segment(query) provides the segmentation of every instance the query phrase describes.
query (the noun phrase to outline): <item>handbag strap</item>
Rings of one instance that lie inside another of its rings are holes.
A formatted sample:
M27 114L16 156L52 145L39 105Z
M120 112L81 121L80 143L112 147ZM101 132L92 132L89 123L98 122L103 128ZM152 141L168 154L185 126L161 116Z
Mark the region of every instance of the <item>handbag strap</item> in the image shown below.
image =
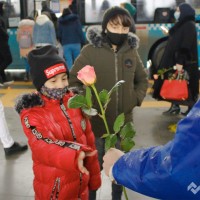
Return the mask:
M189 80L189 76L186 70L182 70L180 71L177 70L167 78L170 80Z
M177 79L178 80L187 80L188 81L189 80L189 76L187 71L185 70L180 71L182 72L178 72Z

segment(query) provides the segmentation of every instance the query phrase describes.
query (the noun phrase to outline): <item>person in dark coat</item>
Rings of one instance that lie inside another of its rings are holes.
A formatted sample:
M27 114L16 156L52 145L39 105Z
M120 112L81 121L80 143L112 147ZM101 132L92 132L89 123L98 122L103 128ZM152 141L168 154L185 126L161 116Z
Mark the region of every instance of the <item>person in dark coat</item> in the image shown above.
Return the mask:
M195 11L189 4L185 3L181 3L178 7L174 15L177 21L173 27L169 31L169 36L167 44L158 69L167 69L172 68L174 65L178 71L182 71L182 70L186 71L189 77L189 86L188 84L189 92L189 96L187 100L181 101L173 101L171 106L169 110L164 112L163 114L178 114L180 111L180 105L187 105L188 109L185 113L181 113L186 115L190 110L197 100L198 99L199 89L198 64L197 39L197 35L195 23ZM160 76L155 82L153 88L154 88L153 97L158 100L163 100L160 95L160 91L163 81ZM164 78L168 80L169 73L174 73L174 71L172 70L164 74Z
M82 29L82 28L79 17L76 14L72 13L70 9L69 8L65 8L61 17L59 18L58 23L58 31L57 35L58 39L63 47L64 56L65 58L69 69L71 69L72 65L73 65L74 61L80 53L81 47L85 42L84 35Z
M72 0L72 2L69 6L69 9L73 12L71 13L78 14L77 3L77 1L76 0Z
M14 82L12 81L8 81L7 76L6 78L5 70L8 66L8 65L12 63L12 57L10 49L8 42L9 38L9 36L7 32L7 29L6 24L3 17L4 12L3 7L3 2L0 2L0 45L1 43L0 48L0 86L8 85Z
M126 122L132 122L133 118L133 109L137 106L141 106L142 103L147 91L148 85L147 75L137 50L139 46L139 38L129 30L132 25L132 18L127 10L117 6L115 6L106 10L104 14L102 23L100 28L96 26L92 26L87 29L86 37L89 43L83 47L70 72L69 81L70 86L77 86L84 90L82 83L77 78L77 72L82 69L85 65L89 65L93 66L97 76L98 81L94 84L99 92L105 89L112 88L118 81L123 80L126 82L122 86L111 98L112 98L106 111L106 117L108 121L109 130L113 130L113 125L116 118L120 113L125 113ZM99 116L95 116L91 118L92 126L94 131L96 144L99 157L99 161L102 167L103 157L105 150L105 138L101 137L106 131L103 122ZM121 200L122 196L122 187L118 185L112 184L112 200ZM96 200L96 192L90 191L89 200ZM94 101L94 107L99 110L98 106Z

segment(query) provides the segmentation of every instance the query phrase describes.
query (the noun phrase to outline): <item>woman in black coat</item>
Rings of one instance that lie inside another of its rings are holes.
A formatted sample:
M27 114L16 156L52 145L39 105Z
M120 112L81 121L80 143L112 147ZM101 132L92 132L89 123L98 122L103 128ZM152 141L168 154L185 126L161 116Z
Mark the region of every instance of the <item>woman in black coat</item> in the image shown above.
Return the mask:
M5 73L5 69L9 66L8 65L12 63L12 57L10 49L8 42L9 37L7 33L6 26L3 17L3 2L0 2L0 86L7 85L8 85L14 81L8 81Z
M183 3L178 6L176 11L174 15L178 22L169 30L169 36L167 44L158 69L168 69L174 66L179 70L184 70L188 73L189 77L189 86L188 84L189 91L189 96L187 100L183 101L173 101L171 106L169 110L164 112L163 114L177 114L181 111L179 105L187 105L188 109L185 113L181 113L186 115L198 99L199 89L199 82L198 63L197 40L197 33L195 23L195 11L188 3ZM163 100L160 95L160 91L163 81L160 76L155 82L153 88L154 88L153 97L158 100ZM174 71L172 70L164 74L164 78L168 80L169 73L174 73Z

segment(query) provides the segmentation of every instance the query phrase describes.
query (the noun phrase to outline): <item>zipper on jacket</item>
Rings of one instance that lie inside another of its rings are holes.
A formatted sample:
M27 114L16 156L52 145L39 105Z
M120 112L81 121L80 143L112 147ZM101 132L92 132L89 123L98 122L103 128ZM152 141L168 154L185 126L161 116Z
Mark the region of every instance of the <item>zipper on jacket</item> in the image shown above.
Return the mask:
M117 52L114 52L115 66L115 83L116 83L119 81L118 78L119 80L118 75L118 61ZM118 115L118 111L119 97L119 93L118 89L115 91L116 95L116 109L115 107L116 113L115 112L116 116Z
M80 173L80 185L78 197L78 200L81 200L81 196L79 195L81 195L81 191L82 181L82 173Z
M60 107L67 119L71 130L72 136L74 140L75 142L76 140L76 135L74 131L74 129L70 118L67 112L62 100L60 102Z
M51 195L50 200L58 200L58 198L60 190L60 179L61 178L57 177L54 183L54 184Z

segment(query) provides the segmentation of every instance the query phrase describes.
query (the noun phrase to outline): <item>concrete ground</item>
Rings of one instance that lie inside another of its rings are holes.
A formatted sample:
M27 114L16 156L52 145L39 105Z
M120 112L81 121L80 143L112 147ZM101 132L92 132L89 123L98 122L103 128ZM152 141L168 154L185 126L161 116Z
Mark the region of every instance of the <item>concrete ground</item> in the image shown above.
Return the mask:
M136 132L137 133L134 139L135 143L136 144L134 148L148 147L153 145L162 145L166 143L173 138L174 134L169 131L168 127L170 124L177 123L182 117L181 115L173 116L163 116L162 113L164 111L168 108L170 104L165 102L158 102L151 98L150 94L148 94L144 102L141 107L135 108L134 113L134 121ZM32 164L31 153L30 149L24 153L12 156L9 158L5 158L2 144L0 142L0 149L2 149L0 152L0 200L34 200L34 194L32 186L33 175L32 170ZM27 143L27 139L23 133L18 115L14 110L13 107L15 97L21 93L33 91L31 84L24 85L23 83L16 83L14 87L8 88L4 88L0 90L0 100L2 100L5 106L5 113L9 129L15 141ZM111 200L111 193L110 180L102 173L102 178L103 182L102 186L98 191L98 196L97 200ZM154 198L147 197L134 192L127 189L129 200L151 200ZM183 108L183 112L184 110L187 108Z

